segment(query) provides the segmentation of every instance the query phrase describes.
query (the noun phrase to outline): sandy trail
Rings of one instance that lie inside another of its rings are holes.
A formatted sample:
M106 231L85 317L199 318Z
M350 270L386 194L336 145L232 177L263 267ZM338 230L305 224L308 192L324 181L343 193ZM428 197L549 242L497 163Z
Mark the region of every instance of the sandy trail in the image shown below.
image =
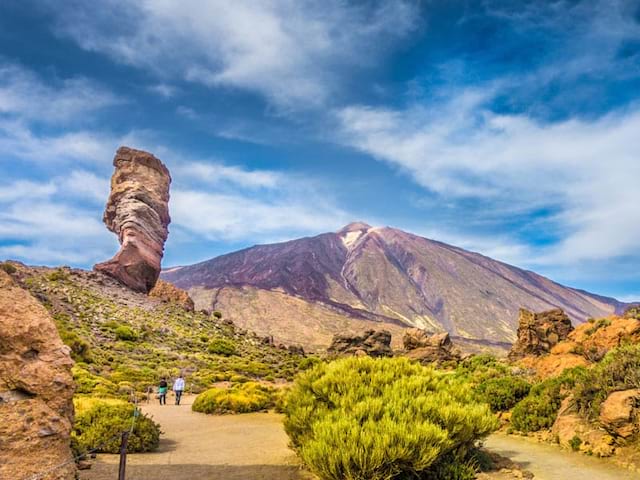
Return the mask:
M194 397L184 397L182 406L150 404L142 406L143 411L160 423L163 433L158 451L144 454L132 454L128 456L127 480L310 480L315 477L301 468L299 461L287 445L288 440L282 426L282 416L274 413L261 413L215 416L191 412L191 404ZM620 468L607 461L561 450L556 446L537 443L523 438L497 434L490 437L485 444L488 449L509 458L534 474L536 480L640 480L640 475ZM91 470L81 472L80 480L113 480L117 478L118 455L99 455ZM489 478L504 478L497 474L491 474Z
M153 417L161 426L163 432L158 452L128 455L127 480L265 480L269 479L298 480L314 478L301 468L295 454L287 446L288 439L282 427L282 416L274 413L261 413L215 416L191 412L192 397L185 396L180 406L171 405L171 398L165 407L156 404L142 405L142 410ZM81 480L113 480L117 478L118 456L100 454L90 470L81 472Z
M485 445L488 449L510 459L535 475L535 480L640 480L640 474L623 469L604 459L593 458L586 455L562 450L556 445L538 443L532 440L515 436L496 434L488 438Z

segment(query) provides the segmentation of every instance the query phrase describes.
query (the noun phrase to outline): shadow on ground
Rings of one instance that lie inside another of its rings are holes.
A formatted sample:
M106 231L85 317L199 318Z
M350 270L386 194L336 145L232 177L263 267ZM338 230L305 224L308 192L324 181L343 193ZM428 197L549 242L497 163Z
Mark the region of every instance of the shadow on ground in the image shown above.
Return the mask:
M127 480L172 480L189 478L195 480L287 480L310 480L314 478L311 474L297 466L261 465L232 466L226 465L204 465L185 464L181 465L133 465L127 466ZM118 465L97 462L93 464L91 470L81 472L80 479L86 479L90 475L91 480L112 480L117 478Z

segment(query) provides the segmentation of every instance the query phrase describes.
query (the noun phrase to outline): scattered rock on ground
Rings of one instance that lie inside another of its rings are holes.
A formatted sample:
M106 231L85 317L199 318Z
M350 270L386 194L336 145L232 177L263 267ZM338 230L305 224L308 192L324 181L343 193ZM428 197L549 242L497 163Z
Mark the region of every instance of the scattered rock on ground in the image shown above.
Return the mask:
M374 357L392 356L391 341L391 333L386 330L375 331L369 330L360 335L335 335L327 352L340 354L363 355Z
M121 245L120 250L111 260L95 265L96 270L108 274L134 290L147 293L154 287L158 278L170 221L168 206L171 177L167 168L162 162L150 153L121 146L117 151L114 161L115 171L111 180L111 191L105 210L103 219L108 229L117 235Z
M69 348L62 343L53 320L45 308L30 294L21 288L4 272L0 270L0 479L21 479L47 470L71 459L70 436L73 419L73 408L72 399L74 388L71 372L72 361ZM41 478L49 480L72 480L75 474L75 463L72 461Z

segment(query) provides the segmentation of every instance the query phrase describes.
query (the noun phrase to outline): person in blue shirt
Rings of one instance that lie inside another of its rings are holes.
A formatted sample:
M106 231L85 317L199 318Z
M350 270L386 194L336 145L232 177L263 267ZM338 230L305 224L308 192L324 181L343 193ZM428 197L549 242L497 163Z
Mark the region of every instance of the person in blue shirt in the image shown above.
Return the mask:
M185 381L181 374L179 377L175 379L173 386L173 390L175 395L175 403L176 405L180 405L180 403L181 397L185 387Z

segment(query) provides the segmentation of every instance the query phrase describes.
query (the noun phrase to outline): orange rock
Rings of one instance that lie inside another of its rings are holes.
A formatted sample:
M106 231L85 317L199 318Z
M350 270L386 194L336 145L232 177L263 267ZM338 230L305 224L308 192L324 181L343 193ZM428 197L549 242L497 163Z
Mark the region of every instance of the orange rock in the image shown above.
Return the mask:
M153 289L149 292L149 296L158 298L164 302L172 302L181 305L186 311L194 311L194 303L188 293L169 282L159 279Z
M607 431L624 439L628 439L638 432L639 426L638 412L637 408L640 404L640 389L630 389L630 390L612 392L601 405L599 420Z
M0 270L0 479L22 479L43 472L72 458L70 447L70 435L73 419L73 407L72 400L74 388L71 372L72 361L69 348L62 343L53 321L46 309L29 293L20 287L4 272ZM49 480L72 480L75 475L75 463L72 461L41 478Z

